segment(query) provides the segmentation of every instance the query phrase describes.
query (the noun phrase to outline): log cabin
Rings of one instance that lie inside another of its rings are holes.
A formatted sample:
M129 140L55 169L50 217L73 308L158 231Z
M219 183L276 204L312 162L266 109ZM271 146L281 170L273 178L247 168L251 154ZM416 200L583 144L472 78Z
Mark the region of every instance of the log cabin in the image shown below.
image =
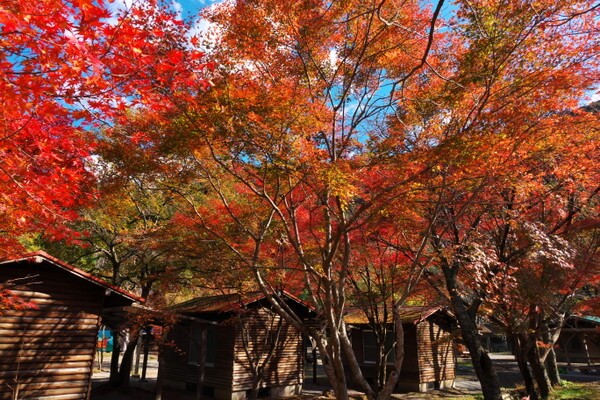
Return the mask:
M404 331L404 358L396 390L402 392L425 392L432 389L441 389L453 387L455 376L455 357L453 347L453 337L452 332L455 325L454 318L441 307L406 306L401 309L401 318ZM372 382L376 379L375 360L377 348L374 332L362 309L353 308L348 311L345 317L345 321L349 327L352 345L363 374L367 380ZM388 357L391 365L394 357L391 352ZM391 346L393 335L390 331L389 341Z
M163 349L158 373L165 385L195 392L198 399L204 394L216 399L244 399L255 389L261 397L277 398L300 394L303 381L303 339L301 333L275 313L261 292L243 294L228 294L197 298L177 305L171 309L179 315L179 321L169 329L169 338L173 345ZM288 294L280 294L298 315L309 317L312 311L300 300ZM262 376L257 377L257 370L262 371Z
M116 287L88 273L40 251L22 257L0 262L0 285L10 288L11 293L27 305L0 310L0 400L14 399L84 400L89 398L98 329L104 319L114 318L113 312L143 300Z
M588 372L592 370L600 373L600 317L592 316L583 316L573 315L566 319L560 334L555 350L558 361L579 369L583 372Z

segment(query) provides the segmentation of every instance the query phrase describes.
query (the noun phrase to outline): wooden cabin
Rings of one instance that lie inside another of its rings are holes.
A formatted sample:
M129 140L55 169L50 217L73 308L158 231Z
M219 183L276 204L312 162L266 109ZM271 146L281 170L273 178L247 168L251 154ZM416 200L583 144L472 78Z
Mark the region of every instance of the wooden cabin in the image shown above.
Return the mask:
M255 385L256 374L252 372L252 366L261 365L264 372L258 387L259 395L274 398L300 394L303 380L303 342L301 333L278 316L260 291L244 295L230 294L197 298L177 305L172 309L180 316L177 324L170 329L169 337L174 345L163 351L159 373L165 385L192 391L218 399L244 399ZM311 310L298 299L288 294L282 294L288 305L301 315L309 315Z
M404 332L404 358L398 383L397 390L403 392L425 392L431 389L438 389L449 388L453 386L455 377L455 360L452 331L454 324L454 319L442 307L425 307L407 306L402 308L401 316ZM374 332L362 310L351 308L344 319L350 328L351 342L361 369L366 379L372 381L376 380L375 361L377 347ZM393 353L388 358L393 365ZM394 335L390 332L390 344Z
M557 344L556 353L558 362L565 362L569 365L574 364L580 364L576 367L587 371L591 367L595 367L592 369L600 370L600 317L590 316L570 316L565 322L562 329Z
M0 262L0 285L11 287L11 292L21 300L30 303L33 307L29 306L0 310L0 399L25 399L80 400L89 398L97 335L102 318L110 316L110 310L123 307L142 300L98 278L42 252L38 252L19 258Z

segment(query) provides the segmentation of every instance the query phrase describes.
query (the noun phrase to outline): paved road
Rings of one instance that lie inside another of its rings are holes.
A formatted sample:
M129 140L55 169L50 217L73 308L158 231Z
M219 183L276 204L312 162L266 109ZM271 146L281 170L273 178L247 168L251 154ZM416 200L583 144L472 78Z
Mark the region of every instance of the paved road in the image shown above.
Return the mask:
M507 388L512 388L518 385L522 385L522 379L517 365L513 355L502 354L490 354L497 371L501 386ZM457 374L456 387L460 389L473 391L482 389L475 375L473 368L468 360L464 362L459 362L457 369ZM559 370L564 371L560 374L562 379L574 382L587 382L600 381L600 374L582 374L579 370L565 367L567 365L561 365Z

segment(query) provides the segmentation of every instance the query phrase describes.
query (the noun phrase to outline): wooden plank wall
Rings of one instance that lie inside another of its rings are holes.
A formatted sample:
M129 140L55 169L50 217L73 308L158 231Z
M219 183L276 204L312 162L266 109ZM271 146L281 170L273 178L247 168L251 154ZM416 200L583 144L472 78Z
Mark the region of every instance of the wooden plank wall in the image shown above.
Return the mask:
M5 310L0 312L0 399L12 399L14 390L19 387L19 399L80 400L88 398L96 343L96 339L104 294L102 289L79 279L71 274L45 264L34 264L32 268L28 263L0 266L3 281L30 275L32 282L14 291L21 298L35 303L40 308L17 311Z
M419 370L416 334L416 329L414 325L410 324L403 324L404 332L404 357L399 378L400 382L413 382L419 379ZM365 326L359 326L351 331L351 340L354 351L364 376L370 381L373 382L377 374L374 363L369 363L364 361L363 346L363 338L364 330L369 330L372 328Z
M198 366L188 363L188 353L190 344L191 320L182 320L172 328L169 334L169 338L172 342L171 346L167 347L164 351L163 359L164 365L161 370L167 380L192 384L197 384ZM208 387L230 389L232 385L233 355L233 346L235 334L232 326L215 326L216 332L216 346L215 363L211 366L206 366L205 371L205 378L204 385Z
M420 375L419 379L421 383L430 382L438 382L455 378L455 362L454 358L451 333L449 329L445 329L437 323L431 320L427 320L417 325L419 367Z
M450 330L431 320L426 320L417 325L409 324L403 324L404 330L404 358L399 379L399 385L434 382L438 382L455 378L455 361ZM367 379L372 381L376 377L375 364L364 362L363 345L363 330L371 329L365 326L361 326L354 329L351 336L352 345L364 375Z
M271 387L301 384L303 380L303 363L302 354L303 348L302 337L299 331L285 321L281 321L281 330L272 359L265 367L263 381L260 387ZM252 358L256 360L266 356L268 347L272 345L270 336L274 335L281 317L263 308L254 310L251 315L246 316L246 329L251 339L247 346ZM252 388L253 382L252 374L249 368L250 364L244 345L239 327L236 335L233 386L233 391L247 390Z

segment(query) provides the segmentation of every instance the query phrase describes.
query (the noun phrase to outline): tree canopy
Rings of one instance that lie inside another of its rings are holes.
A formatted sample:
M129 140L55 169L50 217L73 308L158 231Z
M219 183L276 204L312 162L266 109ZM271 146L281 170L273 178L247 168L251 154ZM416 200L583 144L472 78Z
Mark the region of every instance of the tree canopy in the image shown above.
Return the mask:
M477 316L492 315L518 336L543 397L551 388L538 373L546 356L538 342L551 343L545 335L555 319L569 311L566 300L586 293L597 280L599 149L598 110L581 106L598 83L598 6L591 1L460 0L453 3L385 0L319 1L237 0L220 3L202 11L209 28L202 37L190 39L189 27L167 8L151 2L137 4L111 21L104 6L87 1L55 9L50 2L37 3L47 11L42 18L16 1L1 9L5 95L19 99L5 114L4 152L12 155L1 160L3 193L19 193L2 201L6 238L57 218L70 219L84 186L99 173L83 163L97 144L108 166L117 170L124 187L152 176L152 197L169 210L157 213L169 221L174 249L205 261L195 264L198 277L220 288L244 290L258 286L283 318L316 341L337 398L346 399L348 376L371 398L388 398L401 371L402 351L395 351L394 368L371 384L364 377L353 354L344 316L348 303L362 304L373 324L388 325L378 306L384 302L393 316L392 330L399 350L403 337L400 308L408 302L444 301L453 308L487 399L500 399L499 381L478 335ZM318 326L304 323L277 295L284 288L313 304L319 316ZM156 251L154 226L141 225L139 247ZM96 217L118 219L108 224L121 232L124 215L95 209ZM118 197L104 197L115 212L124 202ZM32 169L26 158L38 161L45 169ZM61 25L46 19L53 11ZM55 196L68 188L69 196Z

